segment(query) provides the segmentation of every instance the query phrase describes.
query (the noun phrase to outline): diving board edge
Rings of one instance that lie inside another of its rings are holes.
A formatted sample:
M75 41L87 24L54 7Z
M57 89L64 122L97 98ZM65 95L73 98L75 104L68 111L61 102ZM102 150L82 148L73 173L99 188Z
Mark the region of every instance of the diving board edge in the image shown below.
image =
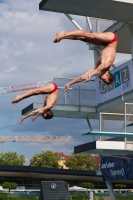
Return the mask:
M97 136L101 136L116 137L124 137L133 138L133 133L118 132L101 132L95 131L91 131L89 132L81 135L85 136L83 135L88 135L92 136L93 135Z

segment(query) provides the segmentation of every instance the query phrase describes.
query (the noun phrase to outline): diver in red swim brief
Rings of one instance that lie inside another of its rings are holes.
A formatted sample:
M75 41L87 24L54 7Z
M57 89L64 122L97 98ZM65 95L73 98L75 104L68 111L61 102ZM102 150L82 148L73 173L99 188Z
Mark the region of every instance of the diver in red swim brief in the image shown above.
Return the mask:
M42 94L48 94L48 95L45 99L44 105L43 107L31 112L25 116L21 118L20 119L20 124L22 124L23 120L31 116L32 116L32 121L34 121L39 115L43 115L41 116L46 119L51 119L53 116L53 112L52 114L51 108L53 107L57 100L58 96L58 87L56 83L50 83L50 84L43 86L39 88L31 89L25 92L24 94L18 95L16 97L12 102L12 104L15 104L22 100L31 96Z
M118 41L117 35L111 32L104 32L100 33L97 32L93 33L87 32L83 30L76 30L68 32L62 31L56 34L56 35L53 41L55 43L59 42L64 39L79 40L99 46L105 46L99 54L98 60L96 66L81 76L80 79L79 79L75 81L80 81L80 82L85 80L87 83L90 79L92 75L93 76L98 75L101 81L102 81L109 85L110 84L114 81L113 73L112 75L109 70L113 63L115 59L116 49Z

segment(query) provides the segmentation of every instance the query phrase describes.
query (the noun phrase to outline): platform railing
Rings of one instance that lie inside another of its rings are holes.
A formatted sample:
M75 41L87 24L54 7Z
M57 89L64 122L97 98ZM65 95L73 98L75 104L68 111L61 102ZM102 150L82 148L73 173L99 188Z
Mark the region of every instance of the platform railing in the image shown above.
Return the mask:
M125 108L124 113L115 113L101 112L100 115L100 131L107 132L116 132L132 133L133 131L133 103L127 103L126 101L125 106ZM132 149L133 139L133 138L123 137L125 138L115 137L117 138L113 138L113 142L114 141L124 141L125 145L125 149L128 150ZM111 141L112 139L110 138L111 139L104 137L100 137L100 141L101 140L109 139Z
M109 28L109 27L114 25L115 27L115 24L117 21L110 20L104 19L99 18L89 17L92 29L91 32L102 32L107 31L105 30ZM86 31L90 32L90 26L89 28L88 23L86 19Z
M56 104L67 105L85 106L96 106L96 93L95 84L95 80L91 80L90 82L84 83L77 83L73 85L65 92L64 91L64 85L74 79L62 78L54 78L54 82L58 84L59 88L59 94L58 99L56 103Z

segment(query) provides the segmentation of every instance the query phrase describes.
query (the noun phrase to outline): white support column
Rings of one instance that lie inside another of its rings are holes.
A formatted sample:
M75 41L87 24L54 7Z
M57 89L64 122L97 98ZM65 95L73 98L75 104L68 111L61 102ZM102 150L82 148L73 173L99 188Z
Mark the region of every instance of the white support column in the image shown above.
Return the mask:
M66 91L64 94L64 103L66 106Z
M111 199L112 200L116 200L116 197L111 183L112 182L106 181L107 188L108 188Z
M100 22L99 18L96 18L96 32L100 32Z
M126 128L124 127L127 125L129 118L130 120L130 115L132 114L133 108L133 104L132 102L129 109L127 109L131 112L126 113L126 116L127 114L126 118L126 122L125 124L125 120L123 125L121 131L122 132L126 132ZM125 103L125 105L129 104L130 103ZM126 112L126 108L125 107L125 112ZM125 113L123 114L125 115Z
M99 116L100 114L99 119L99 126L100 132L103 132L104 130L104 122L102 113L100 112ZM104 137L100 136L100 140L102 141Z
M92 200L93 200L93 191L90 191L89 194L89 199Z
M122 133L124 129L125 134L127 131L127 124L130 118L130 114L132 113L133 109L133 104L131 104L129 110L130 112L127 113L127 111L126 107L128 104L129 103L125 103L125 107L124 118L124 124L122 128ZM127 139L125 136L125 149L127 149ZM128 115L127 116L127 114L128 114Z
M86 20L90 31L92 34L93 30L92 25L89 17L86 17Z
M79 96L79 112L81 108L80 103L80 98L81 100L80 93L80 83L78 83Z
M125 102L125 106L124 117L124 132L126 133L127 132L126 129L127 120L126 117L127 119L126 115L127 117L126 112L127 114L126 108L126 104ZM127 148L127 138L126 137L124 138L125 144L125 151Z
M65 14L70 21L80 30L83 30L79 25L69 14Z
M129 23L129 27L130 37L130 44L131 46L130 45L131 49L131 55L133 60L133 23Z

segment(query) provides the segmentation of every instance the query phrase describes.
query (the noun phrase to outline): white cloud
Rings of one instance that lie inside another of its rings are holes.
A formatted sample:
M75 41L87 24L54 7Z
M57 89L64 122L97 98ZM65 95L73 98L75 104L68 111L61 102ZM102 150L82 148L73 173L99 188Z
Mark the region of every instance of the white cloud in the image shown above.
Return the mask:
M15 51L14 54L16 56L20 56L22 54L18 51Z
M7 70L4 71L8 73L11 72L12 72L18 69L17 68L16 66L13 67Z
M73 69L77 72L82 73L83 67L84 64L84 71L88 70L87 63L88 59L85 52L87 49L85 44L76 42L72 42L64 41L58 44L53 44L53 39L56 33L57 32L65 28L66 30L63 20L68 20L63 14L59 14L47 12L39 11L38 6L40 1L34 0L35 1L29 0L28 2L25 0L18 4L18 1L14 0L8 0L4 5L2 4L3 9L1 9L0 22L1 29L0 36L0 61L5 65L1 66L2 72L6 70L7 71L13 66L17 66L18 69L15 75L15 80L12 75L8 76L2 74L0 75L4 78L0 79L0 84L9 83L9 85L13 84L14 85L21 84L35 81L44 80L48 78L52 78L56 76L61 76L67 73L71 73ZM26 72L31 74L29 76L25 75ZM79 51L80 56L76 55ZM24 77L22 81L22 76ZM82 53L84 50L84 54Z

